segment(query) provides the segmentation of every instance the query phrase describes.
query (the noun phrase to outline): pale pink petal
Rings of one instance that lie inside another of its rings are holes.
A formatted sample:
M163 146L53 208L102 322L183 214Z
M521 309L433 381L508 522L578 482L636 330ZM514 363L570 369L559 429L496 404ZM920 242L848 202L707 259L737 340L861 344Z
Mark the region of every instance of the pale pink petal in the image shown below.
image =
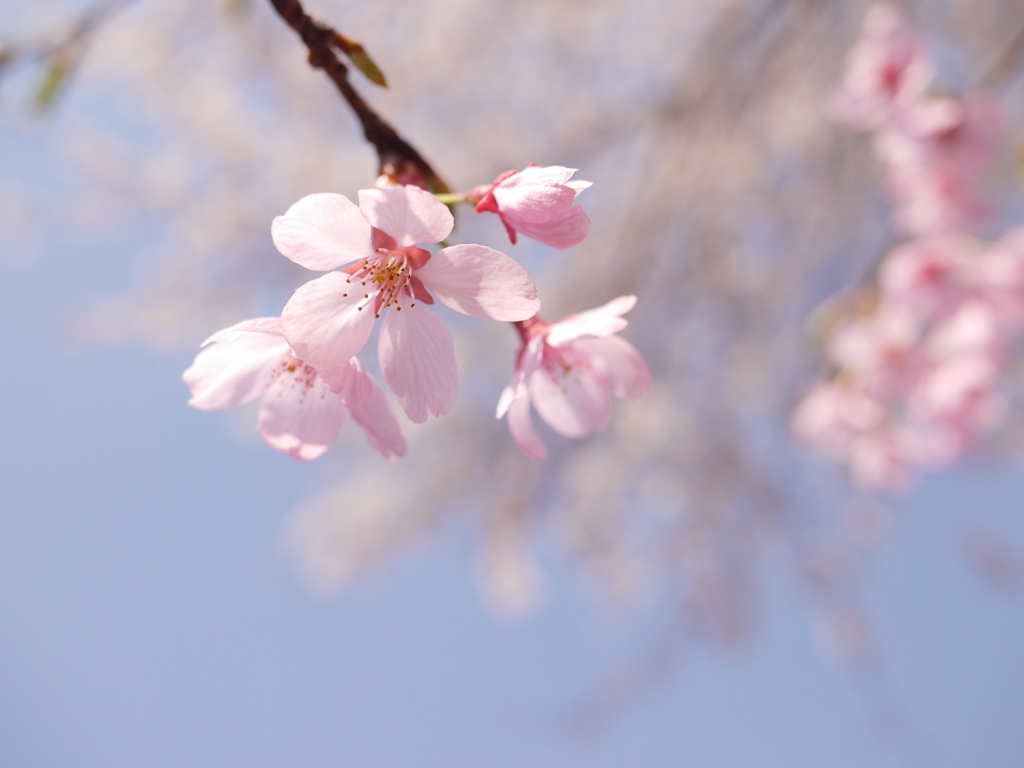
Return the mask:
M317 193L302 198L290 207L285 214L274 219L271 230L273 241L280 252L293 261L311 270L328 271L365 257L372 253L370 226L356 205L343 195L332 193Z
M345 405L350 408L363 404L370 399L373 389L373 379L364 371L357 357L353 357L344 365L330 369L317 371L319 375L333 392L340 395Z
M548 454L544 445L534 427L530 412L530 400L525 388L521 394L512 398L509 403L508 414L508 425L513 438L517 445L526 455L538 460L546 458Z
M633 309L637 300L636 295L626 295L618 297L599 307L566 317L561 321L551 324L546 335L546 342L553 347L560 347L585 337L605 337L622 331L629 323L620 316Z
M574 190L575 195L578 196L580 193L593 186L593 182L584 180L570 180L564 183L565 185Z
M287 453L292 459L306 461L319 457L336 438L344 422L345 408L340 396L332 392L309 366L298 365L294 371L287 370L277 377L263 398L258 417L258 429L266 444L272 448Z
M794 410L791 423L793 431L800 439L817 445L828 454L838 459L845 458L852 440L859 435L880 430L885 422L885 412L882 404L859 389L845 384L833 381L828 383L820 383L803 398Z
M283 335L283 328L280 317L267 317L244 320L234 325L216 332L202 343L203 347L215 342L220 343L229 342L253 333Z
M867 489L898 492L907 490L912 482L906 459L902 454L899 438L888 432L879 432L856 437L850 445L849 461L852 478L856 484Z
M413 186L386 189L359 190L360 208L370 224L391 236L400 248L419 243L436 243L445 239L450 233L454 225L454 219L448 207L424 190Z
M319 370L330 370L347 364L364 346L373 328L374 316L372 305L360 307L365 302L366 288L351 282L349 276L342 272L332 272L305 284L296 291L283 310L282 319L286 337L297 356Z
M414 423L423 423L429 412L435 416L447 413L455 402L458 392L458 376L451 333L441 318L426 306L418 305L392 309L384 321L379 338L378 357L383 375L404 411Z
M610 416L611 408L611 396L608 388L598 375L580 365L575 365L565 375L559 375L557 381L542 369L532 377L530 383L530 393L532 401L542 419L557 432L567 438L579 438L605 426Z
M384 392L371 377L367 376L372 394L363 404L350 408L351 417L361 428L370 444L388 461L393 462L395 456L404 457L407 451L407 444L399 424L392 411Z
M206 348L197 355L192 365L183 373L183 379L193 395L188 404L200 410L218 410L233 407L252 400L265 390L276 364L283 358L290 357L288 344L282 336L260 333L245 333L229 340Z
M566 249L579 243L585 238L589 230L590 224L589 218L584 212L581 206L575 205L563 214L552 220L542 223L515 223L515 227L521 234L548 245L557 249Z
M542 336L538 335L533 337L524 348L520 350L513 379L500 395L496 410L496 418L500 419L504 416L512 402L513 398L523 396L528 397L529 379L541 363L543 358L544 340Z
M650 372L645 360L633 346L619 336L610 336L602 338L583 339L577 342L573 347L588 356L592 366L607 382L616 396L631 399L638 399L646 394L650 387Z
M449 307L463 313L496 320L509 322L528 319L539 311L542 302L537 298L535 284L523 268L503 253L480 245L466 244L446 248L433 255L427 263L416 271L416 275L428 290Z
M521 171L507 177L497 184L497 188L507 188L522 185L546 184L553 185L565 185L578 169L569 168L561 166L547 166L543 167L529 166Z
M524 178L524 174L520 173L496 186L493 193L501 214L516 228L530 224L538 224L549 221L566 212L571 206L576 195L574 190L566 185L531 181Z

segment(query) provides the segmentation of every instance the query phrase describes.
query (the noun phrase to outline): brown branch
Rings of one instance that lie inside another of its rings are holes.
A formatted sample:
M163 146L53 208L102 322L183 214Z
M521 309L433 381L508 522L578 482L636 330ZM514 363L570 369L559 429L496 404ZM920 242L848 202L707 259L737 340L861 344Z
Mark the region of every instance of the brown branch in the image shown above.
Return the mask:
M1021 28L993 61L978 80L977 88L988 89L995 88L998 83L1012 73L1019 60L1024 56L1024 28Z
M368 105L354 89L348 79L348 68L338 57L337 50L346 51L347 40L331 27L315 20L306 13L299 0L269 0L282 18L301 38L308 50L308 59L311 66L323 70L335 84L361 123L365 137L376 149L379 159L379 173L395 181L423 187L434 193L446 193L450 191L446 184L420 154Z

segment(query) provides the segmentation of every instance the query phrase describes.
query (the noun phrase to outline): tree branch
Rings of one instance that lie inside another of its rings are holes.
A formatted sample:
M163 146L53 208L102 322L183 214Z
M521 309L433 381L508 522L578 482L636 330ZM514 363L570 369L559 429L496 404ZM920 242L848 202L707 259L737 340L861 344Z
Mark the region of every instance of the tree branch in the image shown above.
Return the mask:
M420 154L368 105L354 89L348 79L348 67L338 58L337 50L346 51L348 41L330 26L315 20L306 13L299 0L269 0L277 12L300 37L308 50L308 59L311 66L323 70L335 84L360 122L366 139L375 147L379 158L379 173L397 182L417 185L436 193L446 193L450 191L446 184Z

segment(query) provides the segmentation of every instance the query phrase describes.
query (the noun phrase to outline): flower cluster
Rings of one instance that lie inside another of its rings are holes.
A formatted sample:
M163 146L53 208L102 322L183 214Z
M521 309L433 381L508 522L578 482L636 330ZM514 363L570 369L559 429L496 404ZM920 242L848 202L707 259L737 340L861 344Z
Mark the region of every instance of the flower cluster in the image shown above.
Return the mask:
M897 226L908 235L952 234L969 230L987 217L987 207L977 184L988 161L1001 124L992 101L977 93L964 98L929 93L934 80L935 66L916 33L893 7L879 3L868 11L862 36L848 56L844 82L830 104L833 117L855 129L872 131L875 153L887 169L890 186L897 204L895 216Z
M965 233L986 209L974 186L990 150L995 117L983 98L931 97L927 92L934 69L914 33L890 6L874 6L867 16L863 37L850 54L844 86L832 102L833 113L852 126L875 130L875 152L887 164L897 207L897 225L917 238L890 251L879 267L877 292L857 315L836 325L826 348L835 376L816 385L794 410L794 432L835 459L847 463L854 481L867 488L896 490L909 484L914 469L946 466L972 448L981 434L999 424L1006 405L999 387L1011 340L1024 326L1024 230L1013 231L995 244L984 244Z
M299 265L326 274L298 288L278 318L249 319L213 335L183 377L193 394L189 404L206 411L231 407L263 396L258 429L269 446L301 461L316 458L335 440L348 412L385 459L405 455L407 445L383 390L363 369L358 356L382 317L377 348L380 370L401 408L413 423L448 413L459 392L453 337L442 319L430 308L437 300L460 313L517 324L524 341L514 382L499 406L499 419L510 406L512 435L527 454L541 459L546 454L529 421L529 398L556 432L578 438L604 425L609 415L611 393L637 398L647 390L649 377L643 360L628 343L612 335L627 325L619 316L633 306L636 297L623 297L606 306L550 325L539 319L535 284L524 269L505 254L481 245L452 245L432 251L422 247L444 243L455 223L447 204L423 189L412 185L360 190L357 204L340 194L324 193L305 196L272 222L271 234L278 251ZM582 241L590 222L574 199L590 183L569 181L574 169L532 167L500 176L493 185L456 197L500 216L513 243L517 231L560 249Z

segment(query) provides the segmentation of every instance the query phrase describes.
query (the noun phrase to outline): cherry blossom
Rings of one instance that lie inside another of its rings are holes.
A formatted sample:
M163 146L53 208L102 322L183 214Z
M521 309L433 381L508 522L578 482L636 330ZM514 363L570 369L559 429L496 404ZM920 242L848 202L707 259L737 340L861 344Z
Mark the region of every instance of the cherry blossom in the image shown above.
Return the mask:
M886 3L877 3L870 8L865 18L862 35L848 55L842 86L829 105L834 117L854 127L866 130L874 129L895 118L926 91L934 76L934 67L917 34L894 7Z
M895 219L900 229L911 235L930 235L953 234L971 230L987 219L989 207L981 188L982 172L990 161L1001 126L999 111L991 100L975 93L966 98L948 96L924 98L909 106L902 120L880 126L875 138L875 152L888 168L890 185L897 204Z
M892 250L880 266L878 280L881 294L888 305L901 307L910 315L924 321L951 313L977 279L976 273L983 246L969 237L923 237Z
M498 176L492 185L479 187L469 193L468 199L476 205L476 213L493 212L501 218L512 245L517 242L517 232L558 249L566 249L581 242L589 231L590 221L580 205L573 205L576 195L593 184L586 181L570 180L577 170L558 166L539 167L530 166L521 171L510 170Z
M267 445L297 460L312 460L324 453L338 435L348 412L360 427L373 447L389 461L406 453L406 441L381 388L362 368L357 358L352 358L345 364L346 373L335 377L344 383L340 392L333 392L315 369L296 357L284 336L280 318L258 318L244 321L215 333L182 376L192 393L189 404L201 410L220 410L243 404L262 396L257 428Z
M641 398L650 388L650 374L645 361L631 344L615 335L626 327L627 321L621 317L636 304L636 296L621 296L598 308L570 316L559 322L548 323L536 317L518 324L523 343L518 353L515 374L500 396L496 416L501 419L507 412L509 427L514 440L523 452L536 459L546 458L547 451L535 430L530 414L531 403L549 426L564 437L580 438L604 427L610 416L612 395L633 399Z
M456 245L431 253L416 244L441 243L450 233L455 222L447 207L430 194L414 186L359 191L359 206L340 194L324 193L303 197L272 223L274 245L288 258L314 271L335 270L300 287L282 311L283 332L297 355L321 372L333 390L342 385L329 372L341 367L362 349L374 328L374 319L390 307L379 334L378 353L382 373L408 417L416 423L449 412L458 394L458 380L452 336L442 319L425 305L434 304L434 297L458 312L501 321L519 321L535 315L540 306L534 283L524 269L504 254L480 245Z

